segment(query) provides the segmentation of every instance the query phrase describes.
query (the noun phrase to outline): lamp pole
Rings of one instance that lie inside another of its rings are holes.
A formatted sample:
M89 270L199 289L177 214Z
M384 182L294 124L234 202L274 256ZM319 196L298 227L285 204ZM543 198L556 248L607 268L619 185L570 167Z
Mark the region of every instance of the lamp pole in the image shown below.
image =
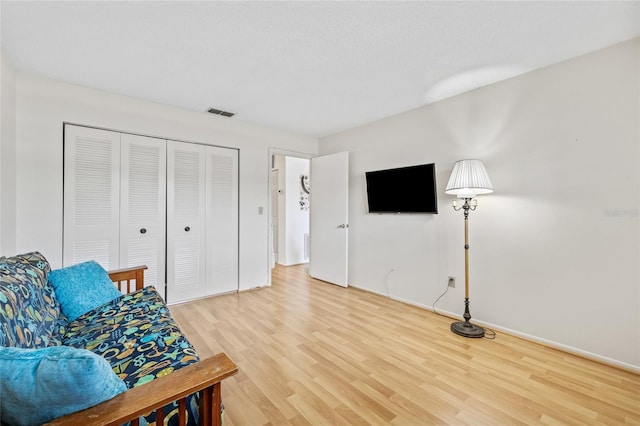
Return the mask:
M469 309L469 251L468 228L468 220L469 212L475 210L478 204L472 204L472 198L464 198L464 203L462 207L456 208L455 200L453 205L454 210L458 211L462 209L464 214L464 236L465 242L464 246L465 254L465 310L463 315L464 321L458 322L451 324L451 331L456 334L470 338L479 338L484 337L485 332L484 328L475 325L470 323L471 316Z

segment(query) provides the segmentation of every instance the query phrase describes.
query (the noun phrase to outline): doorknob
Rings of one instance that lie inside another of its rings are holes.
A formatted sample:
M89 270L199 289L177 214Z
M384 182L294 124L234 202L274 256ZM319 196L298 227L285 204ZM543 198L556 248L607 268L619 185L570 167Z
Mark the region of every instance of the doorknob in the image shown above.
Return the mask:
M338 227L338 228L343 229L345 229L349 227L348 224L340 224Z

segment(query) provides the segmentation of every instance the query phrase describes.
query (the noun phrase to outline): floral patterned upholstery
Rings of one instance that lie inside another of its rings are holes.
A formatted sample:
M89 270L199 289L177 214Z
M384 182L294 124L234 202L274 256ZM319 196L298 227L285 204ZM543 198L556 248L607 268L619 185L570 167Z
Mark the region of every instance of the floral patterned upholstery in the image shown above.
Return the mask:
M61 344L60 332L64 330L66 320L60 311L60 306L53 289L48 283L47 277L50 270L50 265L41 253L34 252L9 258L0 257L0 345L30 349L37 349Z
M142 290L123 296L86 313L68 325L63 341L64 345L87 349L107 359L114 370L129 388L141 385L199 360L198 355L181 331L171 316L162 298L153 287L147 287ZM193 395L187 399L188 413L188 425L197 425L197 398ZM177 424L177 404L174 403L164 407L166 424ZM144 419L154 425L155 414Z
M163 300L153 287L147 287L142 290L123 296L85 314L69 324L63 340L64 345L88 349L108 360L114 370L125 382L129 388L143 384L157 377L163 376L181 367L200 360L198 356L171 316Z

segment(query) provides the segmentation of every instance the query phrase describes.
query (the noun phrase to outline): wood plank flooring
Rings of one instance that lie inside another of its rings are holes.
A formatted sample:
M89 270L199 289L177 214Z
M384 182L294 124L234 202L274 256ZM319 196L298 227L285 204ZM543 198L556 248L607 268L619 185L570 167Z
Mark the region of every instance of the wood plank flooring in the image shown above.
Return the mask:
M223 350L239 366L239 373L223 382L222 398L226 407L225 426L256 425L498 425L543 424L553 425L640 424L640 376L501 333L494 340L462 338L449 332L450 319L370 293L355 289L345 289L311 279L303 266L274 269L272 287L205 299L171 307L172 313L203 358Z

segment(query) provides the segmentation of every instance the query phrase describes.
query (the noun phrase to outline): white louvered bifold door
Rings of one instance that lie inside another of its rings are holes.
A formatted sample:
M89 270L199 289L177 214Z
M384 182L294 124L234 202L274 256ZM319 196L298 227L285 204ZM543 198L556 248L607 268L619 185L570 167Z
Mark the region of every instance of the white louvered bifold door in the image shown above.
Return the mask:
M174 303L204 296L205 292L205 165L205 146L167 140L167 302Z
M206 255L206 270L207 278L206 291L207 295L234 291L238 289L238 150L232 149L207 146L206 151L206 232L207 236Z
M67 266L90 260L95 260L108 270L118 268L119 232L119 194L120 172L120 133L70 125L65 125L64 142L64 206L63 265Z
M166 190L166 141L162 139L126 134L121 135L121 188L120 192L121 202L120 233L120 268L145 265L149 268L145 272L145 285L153 285L163 296L165 284L165 242Z

